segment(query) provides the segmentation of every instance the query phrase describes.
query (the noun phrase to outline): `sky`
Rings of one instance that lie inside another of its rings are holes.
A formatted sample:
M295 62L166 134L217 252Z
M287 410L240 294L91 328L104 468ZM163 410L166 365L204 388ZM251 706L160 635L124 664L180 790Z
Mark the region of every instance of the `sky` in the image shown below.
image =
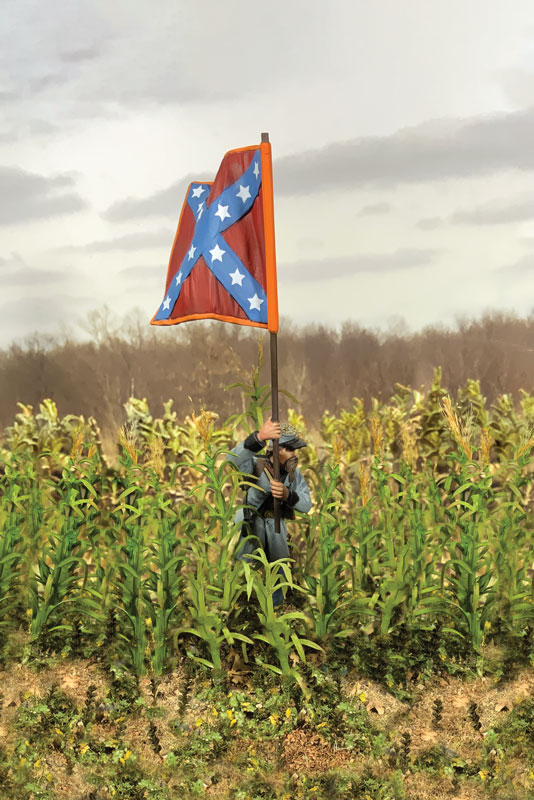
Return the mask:
M456 321L499 309L526 317L534 308L534 8L532 1L442 0L196 0L48 0L3 0L0 30L0 347L23 342L34 332L83 334L88 313L107 305L111 316L150 320L161 303L169 255L186 188L191 179L212 180L226 150L260 142L261 131L269 131L273 153L279 305L283 323L338 325L347 321L379 330L417 331L429 325L454 328Z

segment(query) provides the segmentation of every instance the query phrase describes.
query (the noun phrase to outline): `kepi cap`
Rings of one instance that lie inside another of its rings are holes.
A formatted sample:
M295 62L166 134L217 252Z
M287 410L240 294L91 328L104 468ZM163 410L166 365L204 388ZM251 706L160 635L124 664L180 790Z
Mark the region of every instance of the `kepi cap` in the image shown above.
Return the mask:
M300 438L294 426L284 422L281 426L282 434L278 441L280 446L288 446L296 450L307 446L307 444L304 440Z

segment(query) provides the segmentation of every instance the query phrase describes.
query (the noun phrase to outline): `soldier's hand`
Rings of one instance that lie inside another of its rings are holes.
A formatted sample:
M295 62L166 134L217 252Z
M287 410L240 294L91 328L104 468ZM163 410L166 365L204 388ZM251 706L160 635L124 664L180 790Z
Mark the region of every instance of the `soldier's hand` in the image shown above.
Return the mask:
M288 488L282 482L269 478L270 482L272 496L280 500L285 500L289 497L289 492Z
M265 441L268 439L279 439L282 434L281 430L281 426L280 422L273 422L270 416L263 424L257 434L260 441Z

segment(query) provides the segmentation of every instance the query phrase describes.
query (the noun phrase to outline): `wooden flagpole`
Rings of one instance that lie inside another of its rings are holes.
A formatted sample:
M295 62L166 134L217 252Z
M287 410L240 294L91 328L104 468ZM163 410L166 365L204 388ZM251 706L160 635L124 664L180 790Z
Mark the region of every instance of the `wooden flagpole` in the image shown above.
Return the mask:
M278 303L274 223L274 201L272 171L272 155L268 132L262 132L261 137L262 172L262 182L264 217L265 241L266 274L268 305L268 328L270 335L271 382L272 420L279 423L277 338L278 326ZM276 481L280 481L279 441L276 438L273 442L273 476ZM273 498L274 525L275 533L280 533L280 504L277 498Z

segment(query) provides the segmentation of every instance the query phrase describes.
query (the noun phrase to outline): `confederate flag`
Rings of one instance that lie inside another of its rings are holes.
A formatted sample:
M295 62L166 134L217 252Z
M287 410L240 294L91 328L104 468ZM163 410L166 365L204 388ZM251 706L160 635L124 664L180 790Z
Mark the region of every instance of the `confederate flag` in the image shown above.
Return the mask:
M190 184L182 209L168 267L164 300L150 323L156 325L175 324L195 319L212 318L234 323L267 328L276 333L278 320L277 307L276 270L273 253L272 265L266 266L266 215L271 214L270 229L274 246L274 226L272 220L272 182L270 170L270 144L230 150L224 157L213 183L195 182ZM265 195L265 187L271 188L271 203Z

